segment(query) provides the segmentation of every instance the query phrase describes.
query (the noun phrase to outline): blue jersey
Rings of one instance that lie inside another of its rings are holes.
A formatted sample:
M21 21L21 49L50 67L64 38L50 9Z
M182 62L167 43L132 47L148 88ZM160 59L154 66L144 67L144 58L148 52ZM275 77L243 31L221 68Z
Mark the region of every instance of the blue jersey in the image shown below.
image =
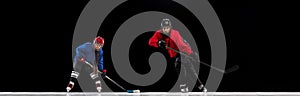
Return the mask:
M98 70L100 70L100 71L104 69L103 62L103 52L102 48L98 51L96 51L100 53L99 54L98 62L96 62L95 51L95 50L92 43L88 42L86 43L85 43L81 45L76 48L76 56L74 58L74 63L80 62L80 59L83 58L88 62L91 62L89 63L93 64L97 63L98 65Z
M104 69L103 58L103 52L102 47L99 51L99 55L98 64L98 70L102 71Z

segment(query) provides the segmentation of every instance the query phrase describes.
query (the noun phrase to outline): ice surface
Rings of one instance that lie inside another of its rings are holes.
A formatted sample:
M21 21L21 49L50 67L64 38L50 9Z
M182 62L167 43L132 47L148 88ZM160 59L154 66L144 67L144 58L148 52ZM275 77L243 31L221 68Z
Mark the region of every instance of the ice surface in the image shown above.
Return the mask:
M68 94L65 92L0 92L0 96L300 96L300 92L209 92L205 93L201 92L190 92L186 93L176 92L146 92L136 93L118 92L101 92L100 94L96 92L71 92Z

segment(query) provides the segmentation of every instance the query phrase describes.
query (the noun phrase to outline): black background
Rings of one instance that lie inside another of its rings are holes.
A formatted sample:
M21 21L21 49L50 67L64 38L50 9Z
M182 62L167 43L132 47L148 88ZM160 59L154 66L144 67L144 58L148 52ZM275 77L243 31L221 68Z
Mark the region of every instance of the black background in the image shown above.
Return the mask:
M68 82L69 76L72 69L72 37L76 22L83 8L87 4L88 0L55 0L53 1L29 1L12 2L6 3L10 7L7 7L4 16L5 25L3 27L4 31L1 36L2 48L2 61L0 69L0 92L64 92ZM262 63L264 51L260 51L262 45L261 40L260 7L260 2L253 0L208 0L214 8L223 26L228 46L227 67L235 65L239 65L240 69L230 74L224 75L223 79L218 90L221 92L229 92L278 91L299 91L298 84L296 79L281 72L291 73L292 71L279 70L275 69L270 71L263 66L268 66L268 63ZM77 86L74 91L80 91ZM201 79L205 79L205 77L201 77Z

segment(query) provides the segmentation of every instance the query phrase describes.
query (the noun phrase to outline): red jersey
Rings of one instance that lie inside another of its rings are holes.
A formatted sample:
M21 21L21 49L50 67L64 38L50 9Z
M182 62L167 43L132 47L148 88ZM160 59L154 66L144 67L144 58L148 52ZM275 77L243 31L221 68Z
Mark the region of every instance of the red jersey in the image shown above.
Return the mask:
M180 50L180 51L185 53L189 55L192 54L192 50L191 49L183 40L180 34L177 30L171 29L169 37L168 36L164 36L162 32L161 34L161 30L157 30L154 34L150 39L149 42L149 46L152 46L157 48L158 46L158 41L160 40L164 40L166 42L166 46L167 46L176 50ZM168 52L171 58L175 57L177 54L176 52L166 48L166 49Z

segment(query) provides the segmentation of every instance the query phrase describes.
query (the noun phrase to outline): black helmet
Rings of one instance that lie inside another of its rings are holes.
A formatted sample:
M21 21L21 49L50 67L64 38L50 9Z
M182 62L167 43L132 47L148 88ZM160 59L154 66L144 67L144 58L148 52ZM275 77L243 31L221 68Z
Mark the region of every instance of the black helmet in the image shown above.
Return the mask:
M171 21L168 19L163 19L161 23L161 27L173 27L171 25Z

